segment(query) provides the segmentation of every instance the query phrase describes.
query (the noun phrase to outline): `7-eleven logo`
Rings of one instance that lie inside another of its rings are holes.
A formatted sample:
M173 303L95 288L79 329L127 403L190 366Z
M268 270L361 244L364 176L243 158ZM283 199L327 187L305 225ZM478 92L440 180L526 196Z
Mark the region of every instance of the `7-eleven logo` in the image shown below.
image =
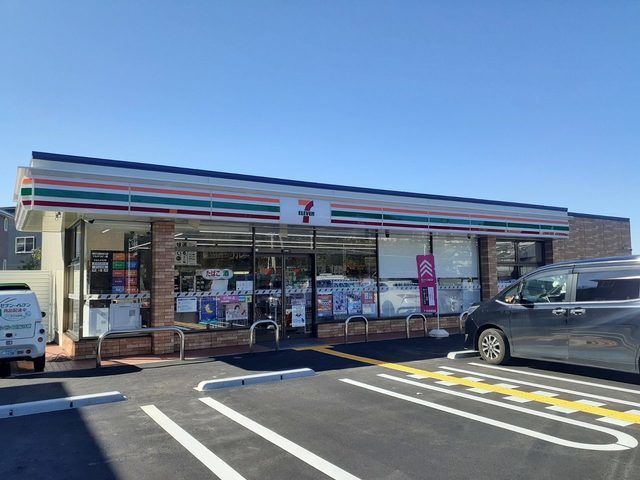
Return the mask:
M307 225L310 221L310 218L316 214L312 210L314 204L313 200L298 200L298 204L303 209L298 211L298 215L303 217L302 222Z

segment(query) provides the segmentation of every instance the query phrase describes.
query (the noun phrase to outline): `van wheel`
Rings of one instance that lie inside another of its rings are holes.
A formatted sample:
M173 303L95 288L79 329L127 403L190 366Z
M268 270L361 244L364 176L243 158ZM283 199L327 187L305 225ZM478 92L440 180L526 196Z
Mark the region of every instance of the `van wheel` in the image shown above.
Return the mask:
M499 364L506 363L510 357L509 347L508 342L503 332L497 329L492 329L492 328L483 331L480 335L478 342L478 349L482 359L491 364Z
M43 372L45 368L46 360L45 354L40 357L33 358L34 370L37 372Z
M11 364L8 362L0 362L0 378L10 376L11 372Z

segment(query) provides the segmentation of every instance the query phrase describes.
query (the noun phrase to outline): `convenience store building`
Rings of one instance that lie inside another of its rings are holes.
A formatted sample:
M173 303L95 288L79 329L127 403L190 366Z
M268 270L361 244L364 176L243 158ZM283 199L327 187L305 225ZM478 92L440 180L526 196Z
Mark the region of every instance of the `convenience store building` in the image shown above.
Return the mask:
M60 345L75 359L94 356L97 336L108 328L178 325L187 331L187 350L248 343L248 327L257 320L272 319L281 324L285 338L310 336L331 337L342 335L344 320L351 315L364 315L370 320L370 333L403 332L407 314L421 311L416 256L430 254L434 255L442 326L457 332L459 314L474 302L494 296L503 285L543 264L572 259L631 254L629 219L567 212L566 208L352 187L38 152L34 152L29 166L18 168L15 193L17 229L43 233L42 268L54 272L56 306L50 324ZM105 341L105 355L160 354L175 350L171 334Z

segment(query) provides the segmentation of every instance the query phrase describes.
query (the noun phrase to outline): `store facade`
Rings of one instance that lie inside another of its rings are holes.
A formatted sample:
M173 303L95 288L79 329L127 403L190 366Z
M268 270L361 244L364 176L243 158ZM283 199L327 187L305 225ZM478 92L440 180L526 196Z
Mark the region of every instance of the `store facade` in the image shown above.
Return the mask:
M30 167L19 168L16 186L16 223L21 231L43 231L43 266L57 272L58 312L53 324L59 342L72 355L80 359L94 354L96 337L106 329L176 325L187 331L187 348L204 348L247 343L249 325L264 318L278 322L286 339L307 336L327 337L341 334L345 318L355 314L369 318L372 333L403 331L405 317L423 308L418 286L417 256L434 255L439 309L445 327L456 330L458 315L476 301L494 295L500 286L542 264L560 260L571 240L570 223L573 218L565 208L377 190L34 152ZM174 340L164 333L153 336L110 341L106 354L118 355L174 351ZM625 255L627 219L611 219L617 229L616 244L606 247Z

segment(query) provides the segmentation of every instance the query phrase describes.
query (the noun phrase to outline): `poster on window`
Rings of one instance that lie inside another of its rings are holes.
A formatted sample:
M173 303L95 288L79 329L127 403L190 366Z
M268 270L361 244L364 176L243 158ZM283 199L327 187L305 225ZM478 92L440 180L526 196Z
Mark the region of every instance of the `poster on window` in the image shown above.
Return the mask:
M349 315L362 314L362 304L361 297L359 293L352 294L348 294L347 298L347 302L348 312Z
M89 280L90 286L90 293L97 294L112 293L111 274L111 252L107 251L91 251L90 258L90 276Z
M437 280L435 266L434 255L417 255L416 258L418 277L418 282L420 291L421 313L438 313L437 284Z
M217 316L217 298L209 296L205 296L200 298L200 324L207 324L212 325L218 323Z
M324 317L328 317L332 316L333 312L333 298L332 294L317 294L317 315L319 318Z
M340 291L335 291L333 294L333 315L347 314L348 310L348 304L346 292Z
M291 321L291 325L293 328L300 327L304 327L306 324L306 302L305 298L294 298L290 301L292 302L291 309L292 316Z
M376 311L375 292L371 291L364 291L361 296L362 308L362 315L374 315L377 313Z
M227 303L225 306L225 320L229 322L240 321L244 321L248 320L248 302L235 302L233 303Z
M179 241L181 242L176 242L175 265L186 265L193 266L197 265L197 250L196 252L197 242L195 241Z
M197 297L176 297L176 313L188 313L197 312Z

